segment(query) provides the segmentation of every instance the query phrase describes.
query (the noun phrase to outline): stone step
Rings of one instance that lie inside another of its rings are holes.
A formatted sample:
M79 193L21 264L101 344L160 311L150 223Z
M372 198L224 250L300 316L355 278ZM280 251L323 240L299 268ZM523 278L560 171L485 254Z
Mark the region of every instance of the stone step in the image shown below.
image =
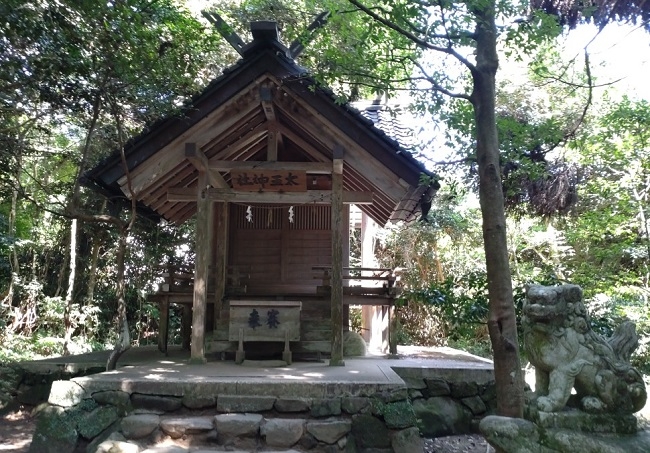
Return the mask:
M322 353L329 354L331 351L331 340L321 340L319 341L308 341L292 342L290 347L291 353ZM211 354L223 352L232 352L237 351L238 347L237 342L225 341L218 341L206 341L205 347L207 353ZM282 351L284 345L280 342L269 344L274 345L277 351Z
M334 448L337 452L344 448L352 431L352 420L348 417L313 419L281 417L266 417L258 413L231 413L212 415L189 415L169 416L146 413L129 415L121 420L119 431L100 444L95 451L99 453L119 452L128 453L142 453L133 449L132 445L148 445L147 453L176 453L202 451L223 451L224 447L230 451L237 450L258 452L268 450L291 452L294 448L321 449ZM284 400L286 404L281 408L288 414L293 411L303 410L307 407L304 400Z
M140 448L138 444L129 442L119 441L107 441L101 445L99 450L95 450L99 453L212 453L225 452L224 448L214 448L198 446L161 445L152 446L145 449ZM260 450L256 449L250 450L230 450L229 448L228 453L300 453L299 451L291 449L289 450Z
M216 453L218 452L223 453L223 448L192 447L182 447L174 445L175 446L159 446L148 448L145 450L140 451L140 453ZM296 450L228 450L229 453L301 453Z
M293 449L261 449L257 448L247 449L233 449L233 447L222 447L224 446L215 447L195 445L191 446L187 446L171 444L149 446L143 448L139 444L132 441L108 440L100 444L95 453L214 453L227 451L230 453L301 453L297 450Z

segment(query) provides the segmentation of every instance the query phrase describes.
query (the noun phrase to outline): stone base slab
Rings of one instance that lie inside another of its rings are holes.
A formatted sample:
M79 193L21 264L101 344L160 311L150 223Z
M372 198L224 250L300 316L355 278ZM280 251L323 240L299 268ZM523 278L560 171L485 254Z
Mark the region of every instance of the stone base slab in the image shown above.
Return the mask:
M533 414L529 419L541 427L548 429L563 429L588 433L635 434L638 429L636 416L628 414L617 415L609 414L589 414L575 409L571 409L560 412L544 412L540 411Z

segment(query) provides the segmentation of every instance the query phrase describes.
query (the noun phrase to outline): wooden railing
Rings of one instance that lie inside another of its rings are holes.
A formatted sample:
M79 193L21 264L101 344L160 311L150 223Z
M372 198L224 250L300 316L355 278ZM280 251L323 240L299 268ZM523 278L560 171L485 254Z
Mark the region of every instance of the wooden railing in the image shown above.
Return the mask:
M398 297L401 291L399 284L399 270L387 268L353 267L344 267L342 276L344 284L343 291L344 295L360 298L365 297L379 299L394 299ZM191 294L193 290L194 270L191 266L170 265L157 267L163 280L159 287L157 295L174 294ZM239 266L233 265L227 267L226 285L226 295L242 295L247 294L247 287L249 279L248 266ZM331 285L331 266L313 266L314 278L322 281L316 293L321 294L328 291ZM385 303L381 300L361 302L350 301L349 297L345 303L356 304L366 304L381 305ZM211 265L211 271L216 270Z
M159 286L159 292L187 292L192 290L194 277L194 271L192 267L185 265L168 265L166 266L157 266L153 268L161 273L158 275L163 278L163 282Z
M344 296L374 297L381 298L396 298L400 292L400 288L398 287L399 275L394 269L386 268L348 267L343 267L343 273L342 278L344 282L343 292ZM311 269L318 273L314 278L322 280L322 288L328 289L331 285L331 266L315 266ZM349 303L360 303L357 301L350 301L348 297ZM369 301L364 303L376 304Z
M159 286L158 293L164 293L176 292L183 293L188 293L193 291L194 274L194 267L186 265L168 265L166 266L157 266L153 269L160 271L159 276L163 278L163 282ZM232 294L241 294L246 293L246 283L249 277L248 271L248 266L236 266L228 266L226 271L227 293ZM215 266L210 266L210 272L215 270Z

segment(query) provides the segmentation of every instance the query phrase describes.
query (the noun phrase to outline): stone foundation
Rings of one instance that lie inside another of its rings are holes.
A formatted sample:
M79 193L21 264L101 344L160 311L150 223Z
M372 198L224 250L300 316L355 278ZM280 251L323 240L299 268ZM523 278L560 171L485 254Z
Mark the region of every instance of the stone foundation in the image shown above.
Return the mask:
M306 371L293 370L291 375L279 377L283 372L275 373L271 379L245 368L231 368L226 363L212 370L203 366L193 367L179 363L145 367L126 367L121 371L54 382L47 403L38 407L38 422L31 449L33 453L63 452L160 452L152 446L170 444L171 451L186 452L200 447L201 451L290 451L370 453L422 452L422 437L433 437L476 432L479 420L492 412L496 406L493 372L486 366L447 368L438 363L426 363L432 368L404 366L404 362L396 361L394 367L389 361L378 366L366 361L357 366L337 368L308 366ZM309 378L314 372L321 378Z
M26 362L0 368L0 410L18 404L33 406L46 402L50 393L52 382L60 380L68 380L76 377L92 375L105 371L105 365L97 364L76 364L52 365L47 363Z
M496 409L496 393L493 370L474 369L432 368L394 368L395 372L405 381L422 436L432 438L460 434L477 433L480 420L486 416L494 413Z
M361 385L357 392L338 395L334 384L331 394L320 398L263 395L211 394L209 388L181 395L147 394L117 390L91 390L74 380L54 382L47 405L41 406L37 427L30 451L36 453L86 451L90 453L103 452L130 444L137 452L163 441L174 441L180 445L204 446L208 448L254 450L279 448L319 452L422 452L422 442L407 389L403 387L382 389L370 394ZM153 384L151 390L161 389Z

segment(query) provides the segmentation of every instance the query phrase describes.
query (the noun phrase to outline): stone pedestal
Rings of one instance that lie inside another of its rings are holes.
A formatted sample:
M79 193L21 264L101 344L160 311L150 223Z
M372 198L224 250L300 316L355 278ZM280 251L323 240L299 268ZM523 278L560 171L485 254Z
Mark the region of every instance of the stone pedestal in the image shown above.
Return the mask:
M548 429L563 429L588 433L634 434L638 431L636 416L629 414L614 415L612 414L588 414L575 409L570 409L559 412L547 412L537 411L528 418L541 428Z

